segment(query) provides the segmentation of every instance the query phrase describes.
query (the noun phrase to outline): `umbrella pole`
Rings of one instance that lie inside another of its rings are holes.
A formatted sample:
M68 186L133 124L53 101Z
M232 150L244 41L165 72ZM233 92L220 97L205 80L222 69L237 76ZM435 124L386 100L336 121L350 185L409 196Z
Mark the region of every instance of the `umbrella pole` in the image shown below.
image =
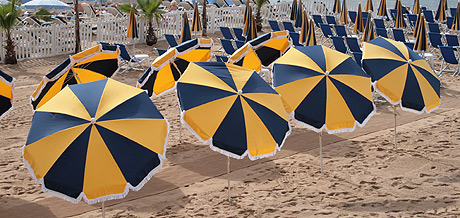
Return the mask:
M396 107L397 106L393 105L394 113L394 148L396 151L397 147L397 139L396 124L397 118Z
M231 198L230 185L230 157L227 156L227 172L228 188L228 201L231 202Z
M319 133L319 137L320 153L320 161L321 175L323 175L323 164L322 149L322 132Z
M105 218L105 209L104 200L102 203L102 218Z

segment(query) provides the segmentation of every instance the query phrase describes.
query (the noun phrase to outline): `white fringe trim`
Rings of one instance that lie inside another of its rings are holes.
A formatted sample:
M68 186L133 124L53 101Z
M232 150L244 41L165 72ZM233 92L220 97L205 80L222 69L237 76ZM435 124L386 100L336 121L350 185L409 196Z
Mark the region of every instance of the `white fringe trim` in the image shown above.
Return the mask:
M11 87L12 91L12 98L10 100L11 104L11 108L10 108L1 115L0 116L0 120L2 119L13 110L14 106L13 107L13 102L15 94L14 92L15 82L16 79L12 77L12 81L10 82L7 81L2 78L4 77L0 77L0 80L6 84L6 85Z

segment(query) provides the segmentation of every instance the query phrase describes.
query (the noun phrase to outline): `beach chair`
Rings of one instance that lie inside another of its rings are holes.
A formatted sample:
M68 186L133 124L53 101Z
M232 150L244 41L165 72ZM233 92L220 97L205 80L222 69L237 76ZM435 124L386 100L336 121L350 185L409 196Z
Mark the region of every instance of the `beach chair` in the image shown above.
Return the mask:
M131 69L140 70L144 70L149 67L150 62L149 64L146 57L145 59L137 58L132 55L128 48L123 44L117 43L113 43L99 42L100 44L105 45L114 45L118 46L120 53L120 57L121 61L120 65L120 69L123 69L123 71L119 71L120 74L125 72L126 71ZM142 63L145 63L143 62L148 62L145 64L147 68L142 67ZM141 67L143 68L134 68L137 66Z
M176 47L178 44L174 35L172 34L164 34L165 38L167 41L169 45L169 48L174 47Z
M228 57L226 56L219 55L215 55L215 58L217 62L228 62Z
M335 17L331 15L327 15L325 16L326 18L326 22L329 24L336 25L337 23Z
M348 34L346 30L346 27L343 25L334 25L334 28L337 36L346 37L348 36Z
M304 45L300 44L299 40L300 38L300 34L297 32L289 32L289 34L294 46L302 46Z
M450 8L450 14L453 18L455 16L457 9L458 8Z
M281 31L280 27L279 26L278 21L274 20L268 20L270 26L273 32L274 31Z
M376 28L386 28L385 25L384 20L382 19L377 19L377 18L373 20Z
M293 25L291 21L282 21L282 22L284 29L284 30L288 30L290 32L296 32Z
M349 17L351 22L354 24L356 20L357 14L357 12L355 11L348 11Z
M344 39L343 37L339 36L331 36L331 38L333 43L334 49L338 51L346 54L348 50L345 44Z
M386 29L384 28L376 28L376 32L377 36L382 36L380 37L388 38L388 34L386 33L388 33Z
M223 0L225 1L227 5L231 7L236 6L233 2L234 1L228 0Z
M82 18L90 19L92 18L96 18L96 14L94 10L93 10L89 4L85 3L82 3L80 4L83 9L84 13L84 16Z
M226 54L231 55L235 52L235 49L233 45L232 40L226 39L220 39L221 45L224 50Z
M162 54L163 54L168 50L166 49L155 48L155 49L157 52L160 57Z
M121 17L126 16L118 10L117 9L117 8L111 6L107 6L105 10L110 14L114 15L113 16L118 18ZM164 6L167 8L169 7L169 3L168 6Z
M315 14L313 15L312 16L313 20L317 27L320 28L320 24L323 24L324 23L321 15Z
M357 52L362 53L362 51L359 44L358 39L357 37L345 37L346 42L350 51L350 52L354 53L352 52Z
M239 40L235 40L236 48L238 49L242 47L246 42L244 41Z
M193 9L193 5L192 7L191 3L187 2L179 2L178 5L178 7L181 7L185 10L191 10Z
M403 29L396 28L392 28L393 36L393 40L402 42L406 42L405 35Z
M408 48L413 49L414 49L414 47L415 43L413 42L403 42Z
M433 15L433 11L429 10L422 10L423 13L426 21L429 23L435 23L434 17Z
M459 46L458 36L456 35L450 34L446 34L444 35L448 46L454 46L452 47Z
M452 17L448 16L446 20L446 24L448 29L452 29L452 26L454 21L454 17Z
M322 34L320 42L322 44L329 40L331 36L333 36L332 30L330 25L328 24L326 24L322 23L321 25L320 23L320 28L322 32ZM325 40L323 43L323 39L325 38Z
M243 4L240 0L231 0L235 6L239 6Z
M430 51L432 54L435 49L441 47L439 46L444 46L444 45L442 41L442 35L440 33L428 32L428 38L430 43L431 49Z
M233 40L234 38L229 27L225 27L221 26L219 27L222 34L225 39L228 39Z
M233 27L232 30L233 28L233 32L237 40L246 41L246 37L244 36L243 35L243 30L244 29L240 28Z
M453 71L451 70L446 70L448 69L450 64L454 64L458 66L457 67L453 75L458 75L459 73L459 64L457 55L455 53L456 49L454 47L448 46L440 46L439 49L440 47L441 54L443 58L443 61L442 61L438 75L439 76L441 76L443 71ZM446 63L446 66L443 68L444 63Z
M416 14L407 14L408 19L409 23L410 26L415 27L417 21L418 15Z
M427 9L425 6L421 6L422 11L424 10L428 10Z
M362 67L362 52L352 52L353 59L354 59L357 64L361 67Z
M428 23L428 26L429 32L441 33L439 26L439 24L437 23Z
M218 4L219 7L225 7L230 6L230 4L229 6L225 0L216 0L216 2L214 3Z

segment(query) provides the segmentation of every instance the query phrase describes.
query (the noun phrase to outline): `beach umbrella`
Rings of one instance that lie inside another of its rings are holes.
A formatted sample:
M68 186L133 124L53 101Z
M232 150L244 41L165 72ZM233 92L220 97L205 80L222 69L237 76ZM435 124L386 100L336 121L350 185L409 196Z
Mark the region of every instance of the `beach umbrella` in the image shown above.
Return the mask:
M194 11L193 15L192 26L191 31L198 32L198 31L202 31L202 25L201 27L200 17L198 9L198 2L195 2Z
M321 142L322 132L325 131L330 134L342 132L349 132L354 130L358 126L363 127L374 113L376 109L373 101L371 87L371 79L356 63L350 56L321 45L315 46L303 47L293 47L274 63L273 70L273 85L276 91L281 94L285 109L288 113L292 115L295 122L316 132L320 133L320 143L321 173L322 171L322 146Z
M23 9L30 10L34 10L39 8L43 8L49 10L70 10L73 8L72 7L65 3L58 0L33 0L31 1L30 1L21 5L22 10Z
M205 62L210 60L212 55L211 50L213 43L212 39L196 38L179 45L168 50L162 55L156 58L148 69L146 70L137 83L137 87L146 90L149 96L158 96L174 88L177 81L187 68L190 62Z
M294 21L295 19L296 21L297 9L298 11L297 6L297 0L293 0L291 10L290 16L290 20Z
M401 1L398 0L397 13L395 22L394 27L395 28L403 28L404 26L403 14L402 9Z
M365 11L373 11L373 5L372 0L367 0L366 4Z
M253 17L252 14L252 9L251 7L247 7L247 12L245 14L246 17L245 20L243 27L243 35L247 35L247 31L249 27L251 24L250 22Z
M255 20L251 13L246 28L246 42L250 41L251 40L256 38L257 36L257 32Z
M248 0L246 2L243 21L243 26L245 26L250 13L252 13L252 8L250 6L250 1ZM251 12L250 10L251 8Z
M417 31L419 30L419 26L421 22L422 17L420 12L417 16L417 20L415 25L414 28L413 36L416 37L417 37Z
M297 13L295 22L294 26L298 28L301 27L302 23L303 15L304 8L303 10L302 2L299 0L299 4Z
M415 0L414 3L413 9L412 13L415 14L420 14L422 11L420 7L420 5L419 0Z
M306 43L307 35L309 28L309 19L306 11L304 11L303 16L301 29L300 33L299 42L300 44L304 44Z
M14 83L15 79L7 74L0 70L0 121L13 107L12 102L13 104L13 95Z
M335 0L334 3L332 12L335 13L341 13L341 9L340 0Z
M362 41L369 41L375 38L375 31L373 22L371 16L371 15L369 12L366 25L362 39Z
M400 0L396 0L395 4L394 9L398 9L398 6L400 2Z
M440 2L438 6L437 13L436 11L435 19L441 22L441 21L445 21L447 18L446 12L447 8L447 1L445 0L440 0Z
M310 18L309 30L308 30L306 39L305 46L313 46L317 44L316 39L315 33L314 26L315 25L313 20L311 19Z
M179 44L180 44L192 39L191 36L191 32L189 22L187 17L187 13L184 12L183 16L182 29Z
M354 26L353 31L354 33L358 34L362 32L363 32L364 28L363 25L363 21L361 5L360 3L358 6L358 11Z
M120 59L119 56L120 52L117 46L111 45L104 45L100 44L93 47L71 56L45 76L31 97L31 104L34 110L43 105L64 88L68 85L90 82L103 79L111 76L118 71Z
M144 91L124 84L111 79L106 79L93 82L68 86L52 99L35 111L26 143L23 147L24 163L38 185L40 183L43 191L76 204L82 199L89 204L125 197L130 190L138 191L162 167L162 160L165 156L169 124L160 113Z
M377 16L381 17L385 17L388 18L386 3L386 0L381 0L379 6L378 13L377 11Z
M418 15L421 17L419 26L418 27L415 44L414 46L414 50L419 51L426 51L428 47L427 36L427 32L426 27L425 20L422 14Z
M134 40L135 38L139 38L138 33L137 24L134 10L135 10L133 6L131 5L130 13L129 16L128 29L127 34L127 38L131 38L133 43L133 52L135 55L135 44Z
M440 104L440 83L439 79L425 59L421 57L402 43L389 39L380 37L363 44L363 68L371 77L374 82L373 86L376 91L394 106L395 132L395 139L394 146L396 150L396 105L400 105L403 110L421 114L425 112L429 113L438 108Z
M343 24L348 24L348 12L346 4L346 0L343 0L341 13L340 16L340 22Z
M285 31L270 32L262 35L248 42L239 49L234 52L229 58L229 62L239 66L241 66L260 73L261 65L265 66L269 66L274 61L283 55L292 45L292 41L290 39L288 30L283 30Z
M454 19L453 24L451 28L452 30L456 31L460 30L460 2L458 2L456 13Z
M242 159L246 156L253 160L271 156L281 149L286 138L291 132L286 111L284 110L280 95L269 86L255 71L228 63L215 62L207 63L191 63L177 84L177 93L181 110L181 122L201 141L206 144L210 144L211 149L227 156L227 173L229 174L230 157L237 159ZM230 181L228 176L228 195L230 202Z

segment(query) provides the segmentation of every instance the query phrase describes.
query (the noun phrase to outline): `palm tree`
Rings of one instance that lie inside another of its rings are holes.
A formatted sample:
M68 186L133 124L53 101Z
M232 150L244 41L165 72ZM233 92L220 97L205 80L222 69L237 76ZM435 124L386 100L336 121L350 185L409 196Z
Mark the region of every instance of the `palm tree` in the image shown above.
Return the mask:
M39 9L35 11L34 15L35 17L44 21L49 22L53 20L52 16L51 18L52 13L46 9L44 8L39 8Z
M262 31L262 23L263 21L260 13L262 6L266 3L270 1L268 0L256 0L256 2L257 10L255 19L256 23L257 31L260 32Z
M78 0L75 0L75 4L74 2L76 15L75 24L75 38L76 42L75 47L75 54L80 52L81 50L80 30L80 22L78 6L79 5Z
M206 10L207 6L207 0L204 0L202 16L202 36L207 36L207 14Z
M16 29L17 19L22 13L19 6L16 2L16 0L12 0L9 4L4 5L0 5L0 28L5 31L7 36L5 50L6 48L5 61L4 59L5 64L17 64L17 61L15 49L15 43L11 37L12 32Z

